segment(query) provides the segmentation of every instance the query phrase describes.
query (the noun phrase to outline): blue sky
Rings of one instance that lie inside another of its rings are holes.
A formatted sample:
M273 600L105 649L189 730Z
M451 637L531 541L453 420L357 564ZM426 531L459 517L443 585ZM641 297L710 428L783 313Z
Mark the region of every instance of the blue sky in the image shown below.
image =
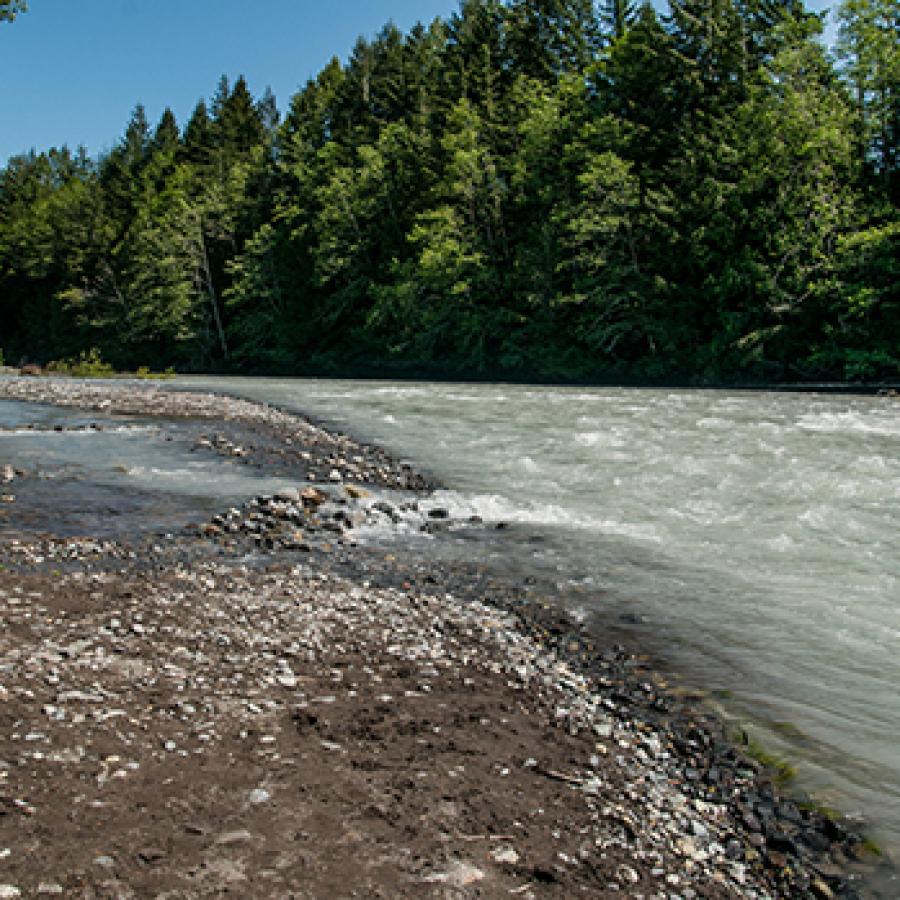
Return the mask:
M390 19L405 31L416 22L447 16L457 9L457 0L332 0L324 3L305 0L102 0L29 0L30 11L11 24L0 23L0 164L16 153L55 146L84 144L92 156L111 147L121 135L135 104L142 101L153 124L169 104L182 126L199 98L211 96L221 75L245 75L256 97L270 85L283 109L291 96L335 54L344 59L359 35L371 37ZM823 9L824 0L811 0L810 8Z

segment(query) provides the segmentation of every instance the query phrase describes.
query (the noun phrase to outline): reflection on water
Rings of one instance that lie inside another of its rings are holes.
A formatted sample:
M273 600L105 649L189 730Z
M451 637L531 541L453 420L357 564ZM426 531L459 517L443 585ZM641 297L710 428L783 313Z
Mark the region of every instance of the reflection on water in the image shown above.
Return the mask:
M270 477L230 460L191 452L194 442L181 422L163 423L76 410L0 401L0 465L9 463L28 474L3 490L27 495L27 502L0 511L0 533L26 528L34 532L51 531L64 535L94 535L104 537L129 537L146 532L149 522L154 530L162 531L179 527L261 493L270 493L284 484L284 478Z

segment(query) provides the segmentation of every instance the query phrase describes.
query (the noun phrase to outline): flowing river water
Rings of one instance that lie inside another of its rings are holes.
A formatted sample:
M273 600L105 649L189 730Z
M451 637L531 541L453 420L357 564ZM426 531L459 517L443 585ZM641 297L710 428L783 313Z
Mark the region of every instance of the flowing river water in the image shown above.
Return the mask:
M480 552L511 570L551 579L561 601L630 633L687 682L703 686L720 700L726 716L799 769L798 785L830 805L865 817L893 858L900 857L900 403L888 398L791 393L566 388L298 379L179 378L174 386L234 393L308 414L320 422L386 447L447 486L435 500L455 513L513 525L502 540L464 543L464 553ZM141 484L178 492L249 494L258 482L184 464L172 448L150 460L147 438L124 432L134 459L116 470Z

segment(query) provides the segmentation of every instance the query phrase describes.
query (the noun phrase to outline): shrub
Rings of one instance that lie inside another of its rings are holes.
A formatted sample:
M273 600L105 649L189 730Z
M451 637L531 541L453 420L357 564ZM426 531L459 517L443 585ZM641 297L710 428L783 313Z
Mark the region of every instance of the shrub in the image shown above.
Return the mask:
M100 378L113 376L116 372L111 365L103 361L98 348L92 348L88 351L82 351L78 357L54 361L48 364L47 371L56 374L61 374L85 378Z

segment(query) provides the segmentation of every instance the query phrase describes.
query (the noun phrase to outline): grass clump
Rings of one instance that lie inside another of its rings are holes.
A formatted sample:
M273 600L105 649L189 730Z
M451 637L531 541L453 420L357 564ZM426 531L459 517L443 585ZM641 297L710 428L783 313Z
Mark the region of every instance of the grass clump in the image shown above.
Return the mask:
M797 775L797 768L786 760L769 751L749 735L745 730L741 730L738 736L742 751L749 758L754 760L767 770L773 773L775 782L780 785L784 785L792 781Z
M167 380L175 377L176 373L174 368L170 367L162 372L155 372L144 366L140 366L134 374L136 378L143 380Z
M119 371L103 359L100 352L96 347L86 351L82 351L78 356L52 361L46 367L46 373L82 378L134 377L143 380L162 380L174 378L176 374L175 370L171 367L161 372L152 371L148 366L141 366L133 373Z
M880 846L869 837L864 837L861 845L864 851L875 856L879 857L883 856L883 852Z
M114 376L116 373L113 367L102 359L100 352L96 347L89 350L81 352L78 357L64 359L50 362L46 368L49 373L84 378L106 378Z

